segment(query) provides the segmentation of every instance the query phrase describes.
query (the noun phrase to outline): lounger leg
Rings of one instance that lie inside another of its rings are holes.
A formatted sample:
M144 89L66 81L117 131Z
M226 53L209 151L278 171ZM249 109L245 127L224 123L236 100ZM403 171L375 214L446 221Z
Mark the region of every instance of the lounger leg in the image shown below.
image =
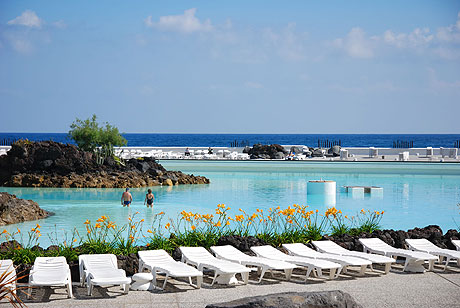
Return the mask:
M444 272L447 268L447 264L448 265L451 259L450 257L444 257L446 258L446 262L443 270Z
M72 282L70 277L69 276L69 281L67 286L68 292L68 298L72 298L73 297L72 286Z
M291 280L291 276L292 276L293 269L285 269L284 272L285 272L286 280L289 281Z
M342 271L345 275L347 272L347 266L343 266Z
M364 276L367 266L368 265L363 264L365 265L361 265L360 270L359 276L360 274L360 276Z
M335 268L331 268L333 269L330 269L329 279L331 280L335 278L336 269Z
M428 269L429 271L433 271L434 267L434 264L435 260L431 260L429 261L429 265Z
M203 278L202 276L197 276L197 285L196 285L198 289L200 289L202 284Z
M214 284L216 279L218 275L217 276L217 272L215 272L211 285L212 287L213 285Z
M243 282L245 285L248 284L249 276L249 272L243 272L245 273L241 273L243 280Z
M130 286L130 284L124 284L124 294L128 294Z
M87 281L87 286L88 296L91 296L92 294L93 285L92 285L91 281Z
M266 268L262 267L260 272L260 276L258 282L260 283L267 270Z
M385 264L385 274L388 274L391 268L391 263L389 262ZM371 269L373 270L372 266L371 264Z
M343 268L343 266L339 267L341 268L338 268L335 274L335 278L338 278Z
M166 274L165 280L163 284L162 290L164 290L167 282L167 280L169 276Z
M305 282L307 282L308 276L309 278L311 271L312 273L313 268L308 267L307 270L307 272L305 278Z
M30 299L32 291L32 289L30 285L31 284L29 284L27 296L28 299Z
M316 277L322 277L323 275L322 270L320 268L316 268Z

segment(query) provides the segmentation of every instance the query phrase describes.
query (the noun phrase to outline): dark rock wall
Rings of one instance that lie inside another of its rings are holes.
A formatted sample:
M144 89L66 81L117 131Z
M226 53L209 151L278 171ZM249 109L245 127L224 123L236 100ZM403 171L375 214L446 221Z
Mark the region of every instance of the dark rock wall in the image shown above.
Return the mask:
M15 196L5 192L0 192L0 225L4 225L45 218L52 214L40 208L38 204L32 200L28 200L20 199Z
M17 141L6 155L0 157L0 186L27 187L46 187L107 188L142 187L159 185L196 184L206 184L210 181L204 177L185 174L179 171L168 171L153 158L133 159L125 161L125 166L117 163L112 157L108 157L101 166L96 163L92 153L79 150L75 145L57 143L52 141L33 142Z

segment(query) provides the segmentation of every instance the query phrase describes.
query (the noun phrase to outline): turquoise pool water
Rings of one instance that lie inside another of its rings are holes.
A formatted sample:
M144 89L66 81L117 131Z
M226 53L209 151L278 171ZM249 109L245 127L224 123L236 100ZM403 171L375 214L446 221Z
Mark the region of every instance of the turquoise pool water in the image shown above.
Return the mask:
M183 210L212 213L218 203L224 203L232 208L231 212L235 214L240 207L252 212L257 208L267 208L277 206L286 207L295 203L308 205L314 209L324 210L328 207L334 205L346 214L355 215L361 208L386 212L382 221L384 228L406 229L434 224L440 225L444 231L451 228L457 228L456 223L460 225L460 210L457 205L460 201L460 164L386 163L268 162L216 162L194 161L161 161L167 169L175 169L190 173L203 175L211 179L211 185L184 185L172 187L152 187L156 200L154 207L155 212L164 211L171 218ZM31 199L39 203L42 208L54 212L55 215L43 220L10 225L3 228L13 232L17 228L27 230L39 223L42 227L43 235L40 242L43 247L49 245L50 241L46 234L56 230L62 235L65 229L68 233L75 227L84 232L83 222L87 219L94 221L102 215L108 216L119 224L126 222L129 215L139 211L139 217L145 219L145 226L150 225L153 216L152 211L143 205L146 189L131 189L135 201L130 208L121 208L120 199L123 189L80 189L16 188L2 187L0 190L15 194L20 198ZM337 181L337 192L335 205L321 196L307 194L307 181L321 179ZM383 187L383 195L364 195L364 197L354 197L342 191L342 185L371 185Z

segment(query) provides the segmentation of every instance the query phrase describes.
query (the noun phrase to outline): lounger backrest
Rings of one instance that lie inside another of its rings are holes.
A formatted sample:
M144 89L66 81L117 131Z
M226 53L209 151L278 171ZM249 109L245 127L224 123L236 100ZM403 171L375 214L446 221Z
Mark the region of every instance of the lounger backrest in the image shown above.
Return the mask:
M64 268L68 268L68 265L65 257L61 256L59 257L37 257L34 262L34 270L41 270L39 269L48 270L61 270Z
M322 255L318 252L313 250L305 245L301 243L295 243L291 244L283 244L282 246L289 251L294 254L299 255L311 257L315 257L319 255Z
M91 254L89 255L80 255L79 257L79 261L80 267L84 266L83 267L89 270L95 269L95 270L107 268L113 268L117 269L118 267L116 256L112 254Z
M16 277L16 272L13 263L14 262L10 259L6 259L4 260L0 260L0 275L2 275L5 273L7 273L5 277L4 275L5 280L3 280L4 282L9 281L10 281Z
M61 256L62 257L37 257L31 270L30 275L32 275L39 272L39 273L47 275L49 277L60 277L69 271L69 267L67 263L66 258Z
M394 249L395 248L391 246L381 240L377 238L360 238L359 241L364 245L374 250L383 250L385 251Z
M225 245L223 246L212 246L211 249L216 255L226 259L237 260L247 259L249 256L245 254L236 248L230 245Z
M348 250L333 242L329 240L324 240L322 241L312 241L313 245L319 250L324 252L337 253L345 253L349 252Z
M426 239L405 239L406 243L411 247L418 250L432 250L441 249Z
M251 250L255 252L258 255L265 257L277 258L279 257L283 258L286 257L286 254L285 254L273 247L269 245L264 245L266 246L255 246L251 247Z
M174 262L177 262L164 250L150 250L146 251L139 251L138 253L140 260L146 264L158 264L156 265Z
M460 250L460 240L451 240L454 245L459 252Z
M186 258L194 261L195 262L211 262L215 260L215 257L210 254L204 247L180 247L180 249L182 253Z

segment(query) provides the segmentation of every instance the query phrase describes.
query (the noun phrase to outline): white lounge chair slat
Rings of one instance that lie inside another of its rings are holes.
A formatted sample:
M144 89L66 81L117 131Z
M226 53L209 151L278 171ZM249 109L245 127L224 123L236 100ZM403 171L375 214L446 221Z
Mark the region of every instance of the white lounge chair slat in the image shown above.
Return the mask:
M180 247L182 255L182 261L188 264L191 264L197 267L201 271L206 268L214 271L214 276L213 280L211 284L212 285L217 281L221 283L231 283L235 281L234 275L238 273L242 275L244 284L247 284L249 275L250 269L242 265L227 261L218 259L213 256L203 247Z
M301 243L295 243L291 244L283 244L282 246L292 255L296 256L307 257L317 259L321 259L341 264L345 272L347 267L352 266L360 266L360 274L364 274L366 267L372 265L371 261L360 258L348 256L343 256L326 253L322 253L314 250Z
M88 255L79 255L80 281L81 285L87 284L88 291L88 295L92 295L92 289L94 285L105 287L113 285L119 285L124 289L124 293L128 293L131 279L127 277L125 271L118 268L116 256L112 254L96 254Z
M30 271L29 278L29 297L31 293L31 286L63 286L67 288L68 298L72 297L72 285L70 269L65 258L66 257L37 257Z
M326 269L330 269L330 277L331 279L336 277L335 273L339 274L342 267L341 265L337 263L324 260L319 260L311 258L292 256L283 253L277 249L269 245L263 246L254 246L250 249L258 256L287 262L302 266L307 268L307 273L305 278L305 282L313 270L317 270L318 276L322 276L322 270Z
M377 238L362 238L358 240L362 243L364 252L369 252L384 255L390 257L401 257L406 259L403 271L418 272L423 272L424 270L422 265L425 261L429 261L429 270L433 269L434 262L439 259L437 257L426 253L395 248L387 244L381 240Z
M460 251L460 240L451 240L451 241L454 245L456 247L457 251Z
M364 252L352 251L346 249L331 241L327 240L321 241L312 241L312 243L320 252L324 252L344 256L348 256L362 258L368 260L374 264L385 264L385 275L389 272L392 263L397 262L392 258L388 257L374 254L369 254Z
M11 259L3 259L5 260L0 260L0 275L4 275L3 283L10 281L10 283L6 284L3 285L4 288L10 288L16 295L16 283L15 279L17 276L13 262Z
M451 260L457 260L457 262L460 266L460 251L456 251L448 249L443 249L435 245L426 239L405 239L406 243L408 244L409 248L415 251L419 251L438 256L438 257L442 258L446 258L446 261L444 271Z
M217 257L221 259L226 260L248 266L255 266L261 268L261 273L259 278L259 282L261 281L266 271L271 270L284 270L286 275L286 279L290 280L291 275L294 268L296 268L296 265L287 262L260 257L250 256L240 251L234 247L230 245L223 246L215 246L211 247L211 249Z
M138 251L139 259L139 272L143 272L145 268L152 273L154 280L154 286L156 286L156 277L157 273L161 273L166 274L166 277L162 289L165 287L168 277L189 277L189 281L191 285L200 288L202 283L202 272L193 267L183 263L174 260L166 251L162 250L150 250L146 251ZM197 277L197 284L193 285L191 282L191 277Z

